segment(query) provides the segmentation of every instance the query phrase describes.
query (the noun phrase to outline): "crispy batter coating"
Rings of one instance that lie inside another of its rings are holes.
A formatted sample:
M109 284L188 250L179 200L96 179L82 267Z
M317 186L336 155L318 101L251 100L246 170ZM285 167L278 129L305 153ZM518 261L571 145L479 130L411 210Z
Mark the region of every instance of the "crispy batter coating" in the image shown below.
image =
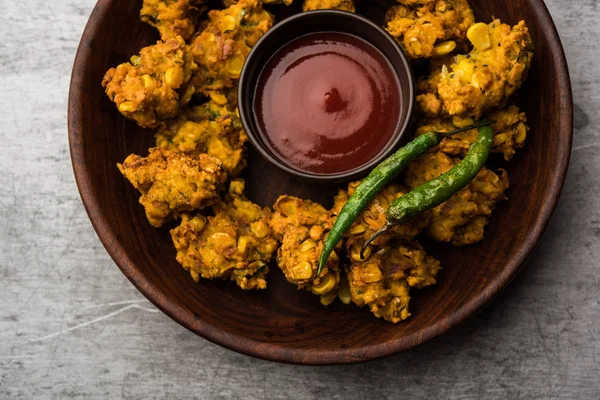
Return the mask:
M265 289L268 263L277 247L277 242L273 236L268 223L271 214L269 208L263 208L247 200L243 194L245 181L238 179L231 182L225 201L219 201L213 206L214 216L206 216L199 214L184 214L180 225L170 232L177 251L177 260L196 282L201 278L232 280L243 289Z
M372 235L382 227L386 221L385 213L387 209L394 200L408 192L407 189L397 184L389 184L381 190L344 235L344 245L347 251L347 254L351 261L357 262L361 260L360 255L360 250L365 241L369 239ZM365 255L370 254L376 248L387 245L391 240L396 239L412 240L416 236L428 225L427 215L423 214L411 222L394 226L389 232L378 237L373 244L365 249ZM337 216L348 199L349 196L353 194L360 181L350 182L347 191L340 190L335 198L333 210L333 217Z
M140 13L141 20L156 28L159 32L162 40L168 40L180 35L184 40L188 40L193 34L200 15L203 9L200 5L205 1L201 0L144 0Z
M148 220L153 226L158 227L185 212L203 208L218 199L218 191L225 182L227 176L221 168L220 161L203 153L193 158L184 154L167 151L157 148L151 148L148 157L143 157L133 154L127 157L123 163L118 165L119 171L130 181L133 186L141 192L140 203L144 206Z
M190 80L192 73L197 67L192 58L191 54L182 37L178 36L172 39L157 42L157 44L143 48L138 56L131 57L131 62L122 64L115 68L109 69L105 75L102 84L110 100L116 103L118 110L125 116L137 122L141 127L154 128L161 126L164 120L175 117L178 112L180 104L186 104L190 100L194 90L187 84Z
M527 120L524 112L520 112L517 106L512 105L505 108L486 113L485 118L494 122L492 126L494 130L494 139L491 151L503 154L505 160L508 161L513 157L516 151L524 146L528 129ZM442 140L438 147L439 150L449 155L464 157L471 145L475 140L479 132L475 129L468 131L453 135ZM416 134L420 135L430 131L446 132L454 130L463 126L467 126L473 123L473 119L448 119L434 118L421 121L421 125L417 129Z
M182 152L194 156L205 153L220 160L223 168L230 177L236 177L246 165L244 157L247 136L237 114L229 110L227 106L218 104L211 100L202 105L185 110L177 119L171 121L156 134L156 145L161 148Z
M351 12L355 12L355 6L353 0L304 0L303 7L303 11L319 10L324 9L330 9L341 10Z
M204 30L191 41L192 56L199 67L193 79L194 85L197 93L205 93L214 90L233 87L239 77L245 60L252 47L256 42L273 24L273 16L262 8L262 3L258 0L241 0L222 10L213 10L208 13L209 21Z
M476 47L469 54L456 56L453 63L435 68L428 79L420 82L418 86L421 94L417 98L417 103L424 114L430 116L444 115L478 118L485 112L496 107L502 107L506 101L521 85L530 66L533 53L533 47L528 30L523 21L513 27L494 20L489 25L475 24L477 29L470 28L468 33L472 32L470 38Z
M352 301L360 307L367 305L375 316L394 323L404 320L410 316L408 307L410 299L409 287L422 288L436 283L436 277L440 267L440 262L427 255L419 243L415 241L411 242L396 241L375 253L362 262L354 262L346 269Z
M428 235L437 241L450 242L456 246L466 245L475 243L483 239L485 227L498 202L506 199L505 192L509 185L508 175L503 169L500 176L484 167L474 179L464 188L455 194L448 200L428 212L429 220L427 231ZM405 173L405 181L409 187L414 188L428 181L437 177L450 169L461 160L451 158L439 150L427 153L409 165Z
M324 305L328 305L335 300L340 279L339 264L339 259L335 251L330 256L320 275L317 275L318 262L323 246L323 242L332 225L332 219L329 212L319 204L285 195L279 198L273 207L275 211L270 221L270 225L277 238L282 242L277 255L277 262L289 282L308 290L321 297L321 301Z
M426 58L445 55L453 51L457 46L464 47L467 29L474 23L474 16L467 0L451 0L421 1L406 0L388 10L386 17L387 24L386 29L398 42L402 47L406 55L411 59Z

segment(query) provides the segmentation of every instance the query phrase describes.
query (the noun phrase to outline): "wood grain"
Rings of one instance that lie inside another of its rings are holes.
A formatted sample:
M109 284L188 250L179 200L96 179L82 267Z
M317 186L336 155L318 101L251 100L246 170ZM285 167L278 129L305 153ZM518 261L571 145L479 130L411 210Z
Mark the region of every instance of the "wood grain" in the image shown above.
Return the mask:
M548 11L540 0L499 2L475 1L474 7L479 16L494 15L511 24L525 18L537 50L529 78L522 90L520 100L532 126L529 144L507 167L511 178L510 201L500 206L487 230L487 240L467 248L436 246L432 250L442 262L444 270L437 285L416 295L411 304L413 317L397 326L373 318L364 310L339 304L326 308L320 307L310 295L296 292L292 286L275 277L263 293L244 293L228 283L203 281L196 285L177 264L167 229L153 230L146 221L135 192L118 173L115 164L131 153L143 154L152 142L151 132L141 130L118 115L98 84L107 68L124 60L144 45L153 42L156 34L137 19L141 1L124 2L100 0L85 30L75 62L69 101L69 134L74 171L83 201L98 235L117 264L136 287L159 308L187 328L212 341L239 352L276 361L306 364L335 364L356 362L380 357L413 347L445 332L485 305L513 278L535 247L555 208L567 169L572 139L572 105L570 81L562 48ZM250 200L269 206L279 194L288 193L292 185L294 194L320 201L330 199L334 189L298 184L271 166L253 161L246 173Z

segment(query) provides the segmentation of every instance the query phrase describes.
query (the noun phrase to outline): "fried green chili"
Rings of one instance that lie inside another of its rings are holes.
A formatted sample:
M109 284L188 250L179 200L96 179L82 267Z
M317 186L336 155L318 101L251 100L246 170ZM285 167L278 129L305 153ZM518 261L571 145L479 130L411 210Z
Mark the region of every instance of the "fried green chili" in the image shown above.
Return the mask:
M494 132L490 126L479 127L478 137L471 146L464 159L442 175L423 184L395 200L386 211L386 224L364 243L361 250L361 257L366 246L393 226L409 221L422 212L433 208L446 201L453 195L467 185L477 175L484 165L488 157L493 140Z
M448 132L428 132L416 138L400 149L381 163L361 182L340 212L324 243L319 262L318 274L320 273L328 258L347 230L382 188L408 165L408 163L435 146L445 137L491 124L483 121L482 123Z

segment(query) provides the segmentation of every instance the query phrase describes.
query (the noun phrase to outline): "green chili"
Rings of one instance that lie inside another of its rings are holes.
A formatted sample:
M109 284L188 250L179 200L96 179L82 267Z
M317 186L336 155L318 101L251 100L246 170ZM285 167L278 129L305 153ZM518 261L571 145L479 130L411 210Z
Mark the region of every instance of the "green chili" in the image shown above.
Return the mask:
M479 127L478 137L471 146L464 159L442 175L423 184L392 202L386 213L386 224L363 244L361 251L361 256L366 246L394 225L408 222L422 212L433 208L446 201L453 195L467 185L477 175L484 165L488 157L493 140L494 132L490 126Z
M407 166L410 162L438 144L444 137L491 124L488 122L482 123L448 132L428 132L416 138L400 149L381 163L361 182L340 212L324 243L323 249L319 261L318 275L320 273L328 258L347 230L382 188Z

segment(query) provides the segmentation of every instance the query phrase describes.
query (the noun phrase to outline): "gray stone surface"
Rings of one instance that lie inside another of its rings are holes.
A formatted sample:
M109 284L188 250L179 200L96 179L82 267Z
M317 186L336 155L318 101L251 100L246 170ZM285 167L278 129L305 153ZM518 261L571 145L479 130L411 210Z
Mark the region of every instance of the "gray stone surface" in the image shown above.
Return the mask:
M198 338L155 309L130 284L113 263L98 240L86 216L74 182L68 152L66 120L67 93L71 68L79 38L95 0L1 0L0 30L0 250L0 398L177 398L358 399L372 398L535 399L600 399L600 131L600 46L600 2L593 0L547 0L563 39L570 65L576 106L573 157L564 192L555 216L528 266L497 300L478 316L449 333L419 348L382 360L354 366L317 368L281 365L241 356Z

